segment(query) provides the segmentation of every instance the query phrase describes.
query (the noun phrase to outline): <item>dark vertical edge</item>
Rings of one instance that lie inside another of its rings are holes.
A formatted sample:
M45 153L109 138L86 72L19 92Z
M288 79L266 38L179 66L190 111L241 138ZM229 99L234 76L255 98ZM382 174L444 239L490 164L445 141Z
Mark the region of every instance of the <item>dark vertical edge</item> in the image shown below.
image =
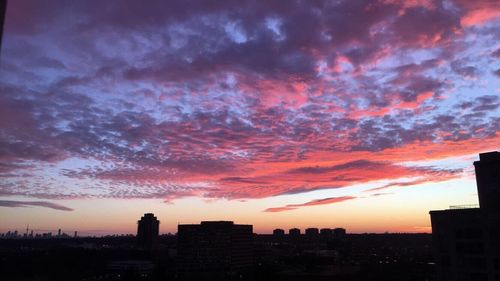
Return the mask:
M2 41L4 25L6 12L7 2L7 0L0 0L0 52L1 54L2 45Z

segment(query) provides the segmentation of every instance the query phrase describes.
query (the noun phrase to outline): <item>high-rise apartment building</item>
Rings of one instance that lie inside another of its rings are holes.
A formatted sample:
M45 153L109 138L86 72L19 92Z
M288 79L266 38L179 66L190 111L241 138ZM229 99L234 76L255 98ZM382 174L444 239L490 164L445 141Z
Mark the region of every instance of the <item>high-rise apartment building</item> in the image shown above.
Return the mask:
M159 225L160 221L151 213L146 213L138 222L137 235L137 239L138 245L144 249L152 250L157 241L159 233Z
M500 152L480 153L480 161L474 162L479 200L479 208L473 208L469 206L453 206L447 210L431 211L432 231L438 278L442 281L500 281Z

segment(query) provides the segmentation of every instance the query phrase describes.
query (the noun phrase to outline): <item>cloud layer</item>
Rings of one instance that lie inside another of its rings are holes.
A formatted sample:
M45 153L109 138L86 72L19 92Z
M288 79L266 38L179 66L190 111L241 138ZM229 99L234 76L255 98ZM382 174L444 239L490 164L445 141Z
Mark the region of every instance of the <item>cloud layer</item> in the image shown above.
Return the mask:
M54 203L50 202L42 201L20 201L4 200L0 200L0 207L25 207L36 206L54 209L56 210L67 211L73 211L73 209Z
M322 205L338 203L349 200L356 199L356 197L350 196L344 196L342 197L333 197L314 200L305 203L299 204L289 204L285 206L281 207L277 207L271 208L266 209L265 212L280 212L294 210L301 207L306 207L311 206Z
M462 170L443 166L407 166L404 162L438 159L499 148L500 100L498 93L500 5L492 1L405 1L391 0L369 1L150 1L146 4L135 1L21 1L9 1L0 69L0 196L19 195L43 199L98 198L160 198L167 201L188 196L235 199L258 198L336 188L377 181L393 182L379 188L446 180L463 175Z

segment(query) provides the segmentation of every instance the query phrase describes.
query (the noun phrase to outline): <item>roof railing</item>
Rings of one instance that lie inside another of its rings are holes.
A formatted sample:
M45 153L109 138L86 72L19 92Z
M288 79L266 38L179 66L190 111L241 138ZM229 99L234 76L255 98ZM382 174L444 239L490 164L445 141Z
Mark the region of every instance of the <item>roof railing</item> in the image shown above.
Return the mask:
M467 209L478 208L480 207L479 204L466 204L462 205L451 205L450 204L449 209Z

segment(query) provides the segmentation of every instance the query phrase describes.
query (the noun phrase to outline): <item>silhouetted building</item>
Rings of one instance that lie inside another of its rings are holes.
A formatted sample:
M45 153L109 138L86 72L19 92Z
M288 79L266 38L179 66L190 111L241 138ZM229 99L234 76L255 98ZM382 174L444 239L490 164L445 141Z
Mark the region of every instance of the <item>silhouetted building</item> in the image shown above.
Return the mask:
M319 238L319 232L318 228L307 228L305 231L305 237L307 242L314 243L318 242Z
M203 278L198 280L223 280L233 276L242 274L253 265L253 225L239 225L235 224L231 221L205 221L200 224L187 224L178 226L178 258L180 274L181 277L188 277L192 279L196 277Z
M334 230L333 228L333 233L335 238L338 239L344 239L346 236L346 229L342 228L335 228Z
M146 213L138 222L137 239L138 245L144 249L152 250L157 241L159 233L159 220L151 213Z
M496 281L500 280L500 199L499 195L500 187L500 152L490 152L480 154L480 161L475 162L477 186L480 205L478 209L467 206L451 206L449 210L430 211L438 278L443 281Z
M333 230L329 228L324 228L320 229L320 235L323 240L328 240L333 238Z
M480 208L483 210L491 212L500 212L500 152L491 152L480 154L480 161L474 162Z
M285 231L282 229L274 229L273 231L273 235L275 238L282 239L285 235Z
M318 236L319 232L318 228L307 228L305 231L305 235L308 237L316 237Z
M289 228L289 233L288 238L289 236L289 241L293 241L295 243L299 242L301 239L301 230L297 228L291 228L290 230Z
M297 228L293 228L289 230L289 233L290 237L300 237L301 233L301 230Z

